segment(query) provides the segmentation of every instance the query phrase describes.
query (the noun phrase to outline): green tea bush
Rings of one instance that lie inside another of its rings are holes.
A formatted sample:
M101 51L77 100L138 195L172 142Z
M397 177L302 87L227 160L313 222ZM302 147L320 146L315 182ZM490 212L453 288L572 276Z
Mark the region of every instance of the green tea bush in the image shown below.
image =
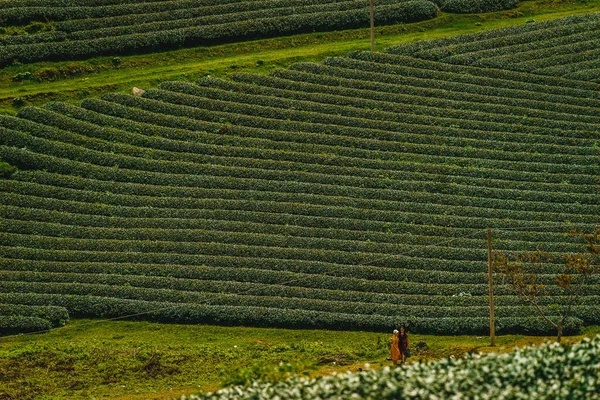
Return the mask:
M460 309L484 313L489 304L487 296L465 295L460 293L449 296L438 295L382 293L346 290L324 289L268 283L261 283L251 277L270 275L268 271L255 272L248 269L239 273L236 277L242 277L242 281L230 280L212 280L222 278L227 267L209 266L200 268L189 265L141 264L122 262L74 261L46 261L38 259L36 263L43 275L60 284L37 284L14 281L6 283L4 287L19 290L37 288L38 292L56 291L76 293L80 293L81 289L67 279L77 277L84 282L104 282L105 285L116 282L121 286L136 287L140 289L114 289L112 293L135 293L138 298L145 299L144 295L164 297L173 300L197 301L201 299L206 300L209 294L231 294L242 295L248 298L255 296L273 296L282 298L307 299L347 303L358 303L384 310L396 307L420 306L424 316L435 310L454 308L453 313L460 313ZM596 304L599 297L594 294L581 298L581 303L576 308L579 317L585 321L593 321L597 316L598 311L590 308ZM7 271L4 276L8 278L27 277L31 281L37 277L26 274L28 261L6 259ZM508 313L516 309L521 316L529 310L514 296L508 294L495 297L497 305ZM545 296L539 303L552 310L559 303L566 299L562 296ZM96 283L86 283L87 288L93 290L97 293L105 288ZM35 257L50 254L46 251L36 250L25 254ZM198 293L176 291L173 286L193 288ZM153 292L154 286L162 283L169 292L162 289ZM11 301L19 303L22 296ZM107 274L122 276L108 276ZM301 282L300 278L294 282Z
M488 30L476 33L443 38L425 41L416 41L412 43L399 45L391 47L386 51L396 54L415 55L422 51L447 48L451 46L462 45L477 47L482 46L479 42L498 39L503 40L509 44L511 39L519 40L520 35L539 35L536 31L542 32L542 38L544 33L550 34L555 30L568 29L569 25L572 32L581 31L581 27L593 26L594 22L598 19L599 13L588 13L533 23L525 24L514 27Z
M296 177L295 181L279 182L281 192L297 191L310 185L312 193L330 193L325 176L313 173L307 173L295 171L282 174L264 169L256 171L250 168L232 166L225 168L209 165L192 165L192 163L151 160L144 158L109 154L91 150L85 150L72 145L59 144L46 140L35 139L16 132L5 137L5 143L19 143L26 146L30 145L49 154L85 154L98 165L75 163L82 172L81 167L87 170L86 176L93 171L105 173L113 176L125 174L140 176L134 182L149 174L154 183L165 184L166 175L171 175L172 186L194 186L193 182L214 180L213 172L219 175L232 172L232 182L215 182L212 186L222 188L233 185L237 190L248 186L249 181L238 181L237 178L254 179L257 185L267 184L266 180L283 180L285 175ZM507 172L501 170L498 165L511 167L510 174L515 181L507 180L501 185L505 188L518 188L521 184L516 180L519 178L553 182L538 185L543 190L569 185L569 192L588 192L593 186L594 176L580 174L560 174L561 166L541 163L523 163L531 172L525 173L511 169L517 167L505 162L482 160L477 163L488 167L465 170L471 177L468 181L472 184L486 175L499 179L505 178ZM431 162L429 167L418 169L439 175L444 175L445 171L452 171L452 166L444 165L442 157L415 157L415 161L422 159ZM393 179L373 179L372 189L402 189L403 184ZM345 186L360 186L358 178L340 176L335 183ZM6 160L10 162L10 157L17 158L16 153L26 154L27 150L12 150L7 148L2 151ZM54 167L54 172L60 172L59 164L74 163L63 158ZM402 163L407 171L418 168L416 163ZM551 168L557 172L551 175L533 171ZM594 166L574 166L573 169L594 171ZM193 175L185 176L183 174L194 168L197 173ZM203 170L212 173L203 177L196 175ZM105 167L116 165L127 169L119 170ZM459 183L465 179L458 178L454 182ZM44 157L40 156L39 163ZM339 193L344 193L343 188Z
M299 7L261 8L258 1L253 2L259 10L220 14L217 9L212 16L206 16L206 12L200 11L203 17L143 23L79 31L68 34L67 40L47 42L47 36L40 35L27 40L23 43L0 46L0 67L8 65L15 61L24 63L45 60L75 59L106 55L121 55L155 51L162 51L186 46L211 45L227 42L308 32L355 28L369 26L369 11L357 0L352 0ZM113 5L94 7L29 7L0 9L0 23L23 24L37 18L46 20L60 21L69 19L108 18L115 16L141 14L158 11L183 10L199 3L189 0L183 1ZM378 6L376 15L378 25L418 21L435 18L438 11L437 6L428 0L413 0L398 2L387 0Z
M11 316L16 317L20 316L23 317L34 317L43 319L49 321L52 327L64 326L68 322L69 318L68 312L64 307L48 306L34 306L18 304L4 304L0 303L0 319Z
M600 69L596 68L591 68L589 69L579 69L578 71L567 74L564 78L575 79L585 81L590 81L600 83Z
M382 64L389 64L395 67L392 72L405 74L409 71L416 76L431 77L445 81L450 80L457 82L469 83L484 87L497 85L497 87L518 90L508 98L522 98L526 96L528 99L535 100L533 94L541 92L553 95L547 103L548 107L553 102L554 96L561 96L563 102L576 105L592 107L593 101L588 100L600 98L594 91L595 84L582 81L567 80L557 77L538 75L505 69L485 68L444 63L398 54L391 51L397 48L391 48L385 53L376 53L372 55L363 51L353 52L348 57L368 61L372 61ZM597 111L583 108L576 108L572 112L593 115L598 115ZM539 108L534 105L541 103L532 103L533 108ZM589 22L584 26L589 27Z
M290 309L244 305L217 305L208 303L177 303L108 297L85 294L86 285L57 285L58 290L53 293L17 293L26 289L24 283L12 285L8 282L3 282L4 287L13 287L16 293L0 294L0 301L7 299L16 299L25 304L50 304L66 307L73 316L106 318L137 314L139 319L171 323L204 323L224 325L240 325L280 327L289 329L316 328L342 330L354 330L389 331L389 326L406 326L413 332L453 335L469 332L480 334L489 333L489 317L449 317L435 318L404 316L367 315L296 309ZM498 318L497 333L521 332L529 334L547 335L553 333L546 322L532 317L509 317ZM568 334L578 333L583 322L577 318L570 318L566 325ZM134 292L134 288L109 286L107 289L113 293L122 292ZM38 286L48 286L29 284L33 291L40 291Z
M504 66L511 66L511 69L527 72L535 71L536 69L557 64L569 64L569 57L573 57L573 62L594 58L594 51L598 45L597 35L599 31L591 29L573 34L574 30L567 30L567 35L555 37L556 33L547 36L542 46L537 39L544 36L532 37L530 41L519 44L517 39L514 44L470 52L446 58L444 61L454 63L470 63L476 65L500 68Z
M11 176L15 173L16 173L18 169L14 166L4 161L0 158L0 178L7 178Z
M584 123L585 117L576 121L565 121L546 119L539 119L532 116L522 117L501 114L498 109L493 115L480 111L466 111L456 110L448 105L442 108L434 107L421 107L415 104L410 113L398 112L397 105L388 102L348 99L320 94L303 95L294 91L270 90L264 87L258 88L254 85L232 84L224 80L210 79L205 79L199 82L202 88L195 87L186 83L170 82L161 84L160 89L217 99L245 102L251 97L253 104L259 105L284 107L288 104L298 111L317 111L323 114L333 114L342 116L380 121L391 121L411 125L425 125L429 124L444 125L443 119L461 128L475 130L474 124L479 124L479 130L488 130L486 123L532 125L540 127L559 128L584 131L593 129L590 122L599 123L600 117L589 117L590 124ZM151 91L146 96L151 98L155 92ZM470 126L465 121L472 120L474 125ZM356 121L349 121L345 124L356 124ZM504 126L498 126L495 130L501 130ZM240 92L244 94L233 94L229 92ZM411 127L407 127L406 131L410 131ZM368 108L367 112L361 108ZM372 122L374 128L376 123Z
M96 0L54 1L50 4L44 1L16 0L18 1L0 3L0 20L5 24L26 24L33 21L46 20L59 21L68 20L111 17L130 14L140 14L156 12L164 12L197 7L201 4L211 6L227 3L240 3L242 0L210 0L206 1L188 0L180 0L167 2L155 0L127 0L123 1L107 0Z
M250 84L243 88L250 90L252 84L256 90L259 85L263 90L278 91L294 99L309 99L313 98L326 99L330 97L335 100L337 104L358 105L358 96L363 104L377 106L391 109L399 103L410 103L414 105L414 113L435 113L437 109L442 109L459 114L460 110L471 110L471 119L476 119L480 114L493 112L501 114L505 117L519 115L543 118L562 121L576 119L581 122L588 120L593 121L598 117L575 114L570 114L563 111L560 115L549 110L539 110L511 105L493 104L491 99L474 95L470 96L464 96L462 100L456 100L443 97L444 93L439 93L437 97L427 97L417 94L394 93L369 89L366 80L363 84L365 88L358 88L359 82L348 82L355 84L350 86L329 86L324 83L314 83L302 81L292 81L275 76L237 73L232 76L235 81ZM216 79L204 79L197 84L224 85L226 81L222 82ZM476 103L465 100L479 98L485 102ZM477 80L477 84L492 83L482 78ZM536 136L528 135L529 140L535 140ZM519 135L513 139L519 141ZM168 88L166 83L161 88ZM465 112L461 117L467 117ZM526 119L519 120L526 123ZM520 85L521 91L524 85Z
M57 29L67 32L75 32L120 26L127 27L142 24L146 24L164 21L172 21L189 19L201 17L217 17L224 14L247 13L263 9L265 4L258 1L223 1L201 2L197 2L192 3L188 3L191 7L181 6L185 4L180 2L180 8L173 9L168 12L160 11L120 15L109 18L77 19L66 20L56 23ZM272 9L321 5L331 5L335 3L331 1L313 0L274 0L270 2L270 9ZM351 3L347 1L343 3L346 5ZM234 17L240 18L240 14Z
M0 315L0 335L12 335L21 333L36 332L40 332L50 330L52 326L51 322L42 318L30 316L4 316Z
M394 56L387 56L388 64L379 63L353 62L350 69L346 65L332 66L309 63L301 63L293 65L289 71L276 71L275 75L279 77L297 76L301 75L307 79L311 79L310 75L317 75L316 82L338 81L355 87L359 85L366 85L370 82L370 87L387 92L398 93L421 96L426 95L433 98L446 98L450 100L472 99L476 103L489 103L494 93L501 94L494 100L501 105L522 107L530 103L530 107L534 109L545 109L549 111L560 112L553 100L561 99L566 108L565 112L570 113L594 116L598 116L597 110L593 110L593 104L597 103L596 95L588 90L579 94L569 88L557 87L552 90L565 90L565 95L549 95L550 103L545 103L535 94L539 87L525 83L519 83L520 87L517 92L503 89L503 84L499 82L496 92L492 91L491 84L499 79L493 81L468 77L473 73L481 72L483 69L470 69L468 74L462 77L458 74L444 74L450 79L419 79L403 76L409 73L421 75L425 78L426 71L390 65L394 60ZM398 80L403 82L402 86L391 87ZM465 84L453 83L451 81L465 81ZM378 68L382 72L370 72ZM550 135L551 140L556 136L565 135ZM403 63L403 57L396 61ZM441 66L450 64L436 63ZM438 89L430 88L434 84ZM531 86L531 90L524 90ZM431 85L425 84L431 81ZM581 98L589 94L589 97ZM355 68L360 65L360 69Z
M477 13L492 12L516 8L519 4L519 0L436 0L436 2L444 12L467 14L470 13Z
M343 399L347 398L366 399L430 398L480 398L509 399L594 398L600 390L597 378L597 366L600 361L600 338L596 337L570 346L554 344L518 349L508 354L468 355L463 359L448 359L432 363L408 365L402 368L365 371L357 374L350 373L331 377L323 377L312 380L298 377L278 382L256 382L247 386L236 386L211 393L206 393L190 396L189 399L267 399L275 397L290 399L316 398L325 399Z
M97 29L89 29L73 32L69 36L69 40L87 40L99 37L120 36L145 33L155 31L170 30L200 26L215 26L235 22L290 17L301 14L335 13L358 9L365 5L361 0L327 3L319 2L295 5L290 7L285 4L281 7L277 7L277 4L272 4L269 8L261 7L260 2L251 2L252 10L239 11L239 4L229 4L229 12L220 13L215 7L210 7L208 14L204 11L199 17L191 18L188 12L182 15L182 19L175 19L170 17L168 21L148 22L141 24L135 21L127 25L115 27L101 27ZM384 0L377 6L392 5L396 1ZM415 2L411 0L414 7Z
M0 115L0 158L21 170L0 181L0 303L64 307L72 315L82 317L120 317L131 314L154 321L310 328L389 330L392 325L406 324L415 332L448 334L487 333L488 323L485 228L495 228L493 247L511 255L542 248L558 258L538 269L537 280L548 287L549 295L541 303L548 315L559 315L565 298L552 276L562 269L561 255L581 249L568 230L595 230L600 209L597 128L600 122L600 95L596 83L480 66L475 53L488 54L481 61L508 56L498 49L515 45L511 63L573 72L573 64L563 64L576 33L586 38L575 46L584 53L592 51L595 19L576 17L560 28L554 22L515 31L484 33L474 45L460 38L412 49L421 54L436 49L445 57L474 57L473 65L442 62L400 54L359 52L327 59L323 64L301 63L269 75L235 74L232 80L204 78L195 82L165 82L137 97L117 93L83 101L81 106L55 102L41 108L23 107L16 117ZM552 333L552 327L535 317L534 308L520 304L505 280L497 278L497 333ZM597 276L582 288L582 300L572 307L571 333L584 325L599 324ZM545 35L562 50L556 60L546 60L547 47L526 50ZM138 13L115 18L114 32L128 31ZM154 21L158 26L167 23L166 13ZM207 6L187 1L190 9ZM542 57L532 62L527 50ZM334 5L347 7L354 0Z
M398 147L402 146L406 150L411 150L415 153L420 153L440 155L445 148L448 155L453 155L472 158L474 156L480 158L488 158L492 159L498 157L520 160L524 158L543 161L544 168L551 171L558 167L551 166L552 162L559 164L567 161L573 165L569 168L563 168L562 171L573 174L566 179L573 181L577 180L577 175L588 172L594 175L595 165L585 165L589 162L585 157L567 156L548 156L537 158L535 154L520 154L525 152L520 152L515 156L507 152L492 152L488 150L479 150L476 155L473 149L465 152L462 147L457 146L455 151L450 150L450 146L412 144L411 143L395 143ZM347 175L348 172L342 173L339 168L327 167L318 167L309 173L334 173L337 175ZM270 169L268 161L260 161L252 162L249 158L247 163L239 162L240 168L244 163L250 168ZM161 153L165 155L163 160L173 159L175 157L163 151L155 151L153 157L158 157ZM136 148L127 148L127 152L136 156L146 156ZM415 142L432 142L426 138L417 136ZM527 162L527 166L531 171L537 163L531 162ZM19 115L23 116L27 114L32 114L28 109ZM194 157L188 161L198 161L199 157ZM274 166L281 168L281 163L274 164L270 164ZM177 156L178 161L183 158L179 153ZM207 161L204 156L201 160L203 163ZM106 149L106 144L102 144L102 148ZM125 146L115 146L116 149L118 147L125 148ZM145 167L135 168L136 169L145 169ZM228 160L224 164L231 164ZM177 173L176 169L171 171ZM519 162L514 164L521 165ZM256 178L260 177L257 173ZM43 133L45 136L49 133ZM497 162L500 164L503 160Z
M430 60L439 60L449 64L462 65L471 65L490 69L529 72L531 77L547 75L558 77L573 77L571 74L597 67L598 47L597 37L599 32L598 21L600 13L586 14L537 23L529 23L514 27L429 41L417 42L413 44L397 46L388 50L393 53L413 56ZM562 79L562 85L593 85L594 83L581 80ZM446 4L465 3L460 0L448 0ZM494 3L486 1L481 3L490 4Z

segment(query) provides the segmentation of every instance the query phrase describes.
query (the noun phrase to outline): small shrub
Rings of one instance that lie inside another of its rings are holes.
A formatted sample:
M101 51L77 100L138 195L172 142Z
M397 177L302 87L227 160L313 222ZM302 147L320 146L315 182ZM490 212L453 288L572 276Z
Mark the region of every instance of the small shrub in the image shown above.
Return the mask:
M76 64L68 64L62 72L65 76L70 77L77 76L85 72L85 68L82 67Z
M20 82L22 81L31 79L33 75L29 72L21 72L16 74L15 74L12 79L15 82Z
M37 80L42 81L55 81L61 78L61 72L54 68L45 68L33 74L33 75Z
M13 174L17 172L17 168L13 166L6 162L0 160L0 177L4 178L8 178L9 177Z
M15 97L12 102L13 106L18 108L23 106L25 103L25 99L22 97Z
M451 13L477 13L492 12L512 9L517 7L519 3L519 0L440 0L438 2L442 10Z
M24 28L25 32L30 33L28 34L33 34L46 30L46 27L44 23L38 22L34 22Z

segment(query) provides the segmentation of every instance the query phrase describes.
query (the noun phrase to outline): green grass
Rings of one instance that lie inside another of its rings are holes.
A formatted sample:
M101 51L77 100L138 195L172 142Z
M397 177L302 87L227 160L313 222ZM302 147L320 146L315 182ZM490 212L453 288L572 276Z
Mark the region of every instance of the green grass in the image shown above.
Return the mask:
M319 61L328 56L341 55L353 50L369 49L369 31L364 29L310 34L209 47L202 47L145 55L120 57L121 63L114 67L111 56L83 61L51 63L47 62L15 66L0 71L0 113L16 114L17 109L13 104L13 99L19 97L25 99L25 105L41 105L49 101L57 100L75 103L86 97L91 97L114 91L128 92L133 87L150 88L162 81L180 79L193 80L205 75L222 76L238 71L264 73L302 61ZM377 28L377 51L399 43L461 34L522 24L531 19L538 21L583 13L600 11L600 2L581 0L531 0L522 2L519 9L479 15L459 15L442 13L437 19L414 24L402 24ZM18 73L47 74L49 70L55 70L65 75L74 74L71 78L37 82L33 81L13 82L12 78Z
M62 399L114 398L165 399L196 392L200 388L213 391L226 383L239 383L256 378L280 379L291 373L317 375L369 367L378 368L387 365L387 335L365 332L296 331L292 330L156 324L140 322L95 322L87 320L76 320L63 329L48 334L0 339L0 399ZM133 86L149 88L164 80L191 79L206 75L223 76L239 71L264 73L300 61L320 61L324 56L340 55L352 50L368 48L368 30L353 30L256 41L208 48L187 49L150 55L123 57L118 67L114 67L110 57L77 62L43 63L10 67L0 72L0 112L16 113L11 101L15 97L25 97L27 104L40 105L51 100L77 101L111 91L129 91ZM441 15L437 20L416 24L378 28L377 50L402 42L433 38L521 24L530 19L541 20L600 10L600 3L596 1L525 1L518 10L485 15ZM429 350L415 354L411 362L434 359L452 355L459 357L468 352L487 352L495 350L487 346L487 338L471 336L447 337L412 335L413 344L421 340L427 343ZM74 78L42 83L27 82L13 83L11 77L20 72L39 73L42 69L54 68L62 71L73 66L88 71ZM539 343L553 338L518 336L498 337L498 350L507 351L516 346ZM584 332L588 336L600 333L600 328L593 327ZM138 393L137 397L124 397L124 393Z
M0 339L0 399L80 399L99 398L132 399L168 399L203 390L214 390L226 384L237 384L257 378L279 380L293 373L311 376L324 375L362 368L380 368L389 364L387 341L389 334L365 332L336 332L320 330L296 330L159 324L143 322L102 322L86 320L74 320L65 328L45 334ZM411 335L414 356L408 361L429 360L451 356L459 357L470 352L508 351L515 346L538 344L554 338L518 336L501 336L497 338L498 348L488 347L488 337L462 336L452 337ZM416 352L414 345L423 340L429 347L427 351ZM600 327L592 327L583 332L586 337L600 333ZM565 338L569 341L577 341L580 337Z

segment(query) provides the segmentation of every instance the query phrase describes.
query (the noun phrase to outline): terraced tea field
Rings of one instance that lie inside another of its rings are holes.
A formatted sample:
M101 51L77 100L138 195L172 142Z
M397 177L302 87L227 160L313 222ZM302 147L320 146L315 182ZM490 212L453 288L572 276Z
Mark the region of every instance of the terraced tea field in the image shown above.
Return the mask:
M38 0L1 0L0 5L0 67L43 61L59 61L104 56L113 56L156 52L194 46L203 46L304 33L366 28L370 25L369 3L362 0L165 0L101 0L54 1ZM423 21L436 18L440 9L452 13L482 13L516 8L519 4L518 0L374 0L374 21L377 26Z
M203 1L193 0L159 1L138 0L94 2L87 0L73 2L15 1L0 1L0 22L8 34L0 37L0 68L15 62L27 63L44 60L80 59L104 55L119 55L161 51L183 47L212 45L220 43L309 32L356 28L369 26L369 13L368 4L361 0L218 0ZM386 25L403 22L412 22L436 18L439 9L431 0L378 0L376 10L377 25Z
M384 53L357 52L318 63L302 63L264 75L238 73L226 80L207 77L196 82L166 82L138 97L117 93L83 101L79 106L56 102L41 108L25 107L17 117L0 116L0 157L20 170L0 182L2 230L0 236L0 303L66 307L71 316L114 317L140 313L153 321L381 330L404 323L414 331L433 333L484 333L489 329L488 306L486 228L494 228L494 248L510 252L544 249L556 254L579 250L579 243L567 233L574 228L589 231L598 225L600 85L594 82L538 73L537 69L499 68L477 62L452 62L446 57L427 57L461 47L483 50L487 42L470 38L395 47ZM533 316L533 308L523 306L501 279L496 287L498 332L552 332ZM597 30L597 14L558 21L560 36L547 37L553 23L528 24L523 28L486 34L515 44L515 37L531 37L530 31L553 43ZM585 286L583 302L575 307L573 325L600 323L598 282ZM550 274L560 270L560 261L545 266L539 278L556 296L545 299L551 310L562 300Z
M389 49L390 53L408 55L429 60L436 60L451 64L470 65L491 68L507 69L544 75L563 77L578 80L600 82L600 43L598 39L600 30L600 14L592 13L538 23L532 23L517 27L501 29L437 40L417 42L411 45L403 45Z

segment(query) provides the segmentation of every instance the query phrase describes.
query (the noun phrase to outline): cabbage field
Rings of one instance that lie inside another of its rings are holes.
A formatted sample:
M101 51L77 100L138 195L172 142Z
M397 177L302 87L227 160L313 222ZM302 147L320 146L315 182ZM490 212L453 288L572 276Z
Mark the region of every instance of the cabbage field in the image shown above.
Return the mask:
M577 57L586 42L591 55L599 27L597 13L485 33L398 46L381 53L358 52L317 63L303 62L267 75L239 73L226 80L208 76L196 82L167 81L139 97L118 93L87 99L78 105L57 102L21 109L17 117L0 115L0 159L14 168L0 180L0 304L23 305L22 318L12 316L10 326L0 326L0 332L43 330L71 317L137 317L156 321L280 327L386 330L401 324L416 332L444 334L484 334L489 332L486 229L494 228L494 249L509 253L542 249L556 255L580 250L581 245L567 233L572 229L591 231L599 225L600 85L591 79L578 79L587 69ZM497 333L551 333L553 328L535 317L535 310L515 297L507 282L498 277L496 289ZM582 301L574 307L568 330L600 323L599 292L597 278L583 289ZM539 269L539 281L547 285L552 295L544 299L549 315L559 315L563 297L552 276L561 269L560 260ZM568 74L547 72L560 65ZM531 51L548 57L528 59Z

